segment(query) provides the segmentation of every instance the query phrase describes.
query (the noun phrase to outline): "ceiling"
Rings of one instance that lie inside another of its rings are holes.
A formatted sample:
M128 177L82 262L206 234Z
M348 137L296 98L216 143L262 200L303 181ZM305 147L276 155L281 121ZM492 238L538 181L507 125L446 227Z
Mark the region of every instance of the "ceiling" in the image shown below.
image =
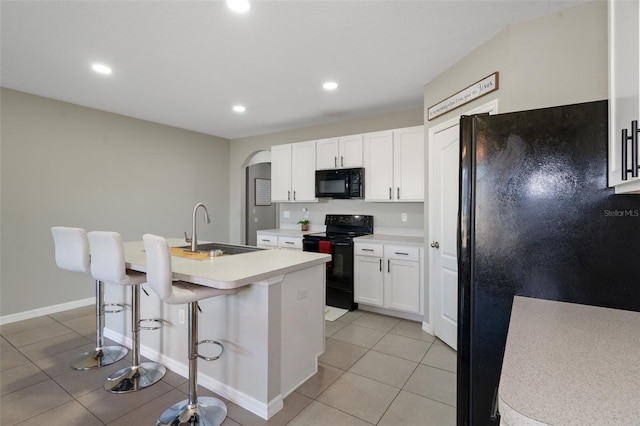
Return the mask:
M234 139L347 119L353 117L422 106L424 85L508 25L581 4L587 0L513 0L413 1L391 0L330 1L254 0L249 13L235 14L221 1L50 1L1 0L0 84L4 87L111 112L230 139ZM98 75L90 69L93 62L107 63L114 70L111 76ZM334 92L323 91L322 83L332 79L340 85ZM234 104L246 105L245 113L231 111Z

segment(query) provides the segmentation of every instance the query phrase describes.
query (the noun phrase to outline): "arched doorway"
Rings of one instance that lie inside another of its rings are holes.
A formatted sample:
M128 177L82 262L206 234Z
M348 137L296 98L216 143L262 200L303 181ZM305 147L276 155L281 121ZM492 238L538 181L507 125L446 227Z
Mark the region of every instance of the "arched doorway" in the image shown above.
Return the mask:
M245 244L255 246L257 242L256 239L256 231L264 229L272 229L276 228L276 206L268 200L268 205L265 200L268 190L270 195L271 173L271 160L269 151L261 151L252 155L248 160L245 171L245 238Z

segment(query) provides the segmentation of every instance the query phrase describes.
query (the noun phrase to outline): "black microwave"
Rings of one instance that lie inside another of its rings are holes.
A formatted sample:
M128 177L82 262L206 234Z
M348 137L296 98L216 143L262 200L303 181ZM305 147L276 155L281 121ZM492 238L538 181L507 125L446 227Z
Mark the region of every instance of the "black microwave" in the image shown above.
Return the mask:
M323 170L317 170L315 173L315 197L320 198L353 199L364 198L364 168L353 168L351 169Z

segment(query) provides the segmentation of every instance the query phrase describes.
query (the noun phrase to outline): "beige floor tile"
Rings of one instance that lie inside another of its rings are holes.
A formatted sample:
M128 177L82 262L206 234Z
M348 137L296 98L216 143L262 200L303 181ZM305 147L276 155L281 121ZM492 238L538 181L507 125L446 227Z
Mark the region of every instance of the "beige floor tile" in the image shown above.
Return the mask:
M27 363L8 370L3 370L0 382L0 395L4 395L30 386L45 381L50 378L32 363Z
M448 405L404 391L401 391L377 425L381 426L456 426L456 409Z
M17 350L12 348L2 352L2 356L0 356L0 371L10 370L16 367L26 364L30 363L29 359L24 356L21 352Z
M236 422L244 426L283 426L287 424L312 402L312 400L296 392L294 392L284 399L284 405L282 409L272 417L268 421L233 403L227 404L228 412L227 417Z
M384 332L388 332L400 323L400 319L384 315L373 313L366 312L358 318L352 322L352 324L361 326L373 329Z
M295 390L300 393L310 398L315 399L339 377L344 371L326 364L319 363L318 368L318 372Z
M9 394L4 396L0 400L0 423L4 426L10 426L45 412L73 400L72 397L68 394L59 386L51 380L47 380Z
M188 382L188 379L168 369L167 368L165 376L161 379L166 382L170 385L174 387L178 387Z
M15 349L7 340L0 336L0 353L1 353L7 350L11 350Z
M359 346L369 349L375 345L385 334L384 332L365 327L349 324L342 329L335 333L331 338Z
M415 321L403 320L395 326L390 332L390 333L399 335L428 342L433 342L437 339L434 336L422 330L422 323Z
M86 344L86 345L75 348L34 361L35 364L46 373L52 377L55 377L67 373L72 370L69 363L75 358L85 352L94 349L96 345L90 344Z
M95 332L96 328L96 319L95 314L91 314L80 317L73 318L60 322L65 326L76 332L85 332L90 330Z
M4 337L13 345L18 348L38 342L42 340L70 333L70 329L55 321L49 324L36 327L32 329L22 331L11 334Z
M126 358L107 366L89 370L75 370L70 367L66 369L66 373L54 376L54 380L63 388L75 398L99 389L103 389L105 380L113 373L132 364L127 356Z
M371 424L355 417L324 404L314 401L307 407L287 425L290 426L370 426Z
M457 353L451 348L445 345L434 344L430 348L420 363L442 369L455 373L457 370Z
M36 361L56 354L68 351L74 348L78 348L93 342L82 336L74 332L70 332L63 335L41 340L41 341L20 347L21 352L32 361Z
M400 390L390 386L346 371L339 379L317 398L317 401L321 402L339 410L374 424L378 422L397 394Z
M167 409L176 403L184 399L184 394L176 389L173 389L153 400L133 410L111 422L107 425L112 426L148 425L154 425L161 414Z
M221 425L222 426L243 426L227 416L226 418Z
M356 374L399 388L403 386L414 371L418 363L409 361L393 356L370 350L348 370L350 372Z
M325 321L325 337L329 337L331 336L349 324L345 322L335 321Z
M359 346L354 345L330 338L326 340L325 347L325 352L319 357L319 361L323 363L346 371L349 368L360 358L367 352L367 349Z
M432 344L429 342L424 341L393 334L386 334L372 349L376 351L399 357L411 361L420 362Z
M455 407L456 405L456 374L444 370L420 364L402 389Z
M41 316L25 320L2 325L0 325L0 335L6 337L13 334L21 332L28 331L49 325L58 323L50 317L46 316Z
M77 400L94 415L105 423L109 423L173 390L169 385L160 381L140 391L122 394L116 394L108 392L103 389L99 389L81 396Z
M364 311L361 311L358 310L354 311L350 311L346 313L337 319L336 321L347 323L350 323L364 314Z
M81 404L74 400L43 413L19 424L19 426L37 426L50 425L79 426L100 426L104 424L81 405Z
M52 314L49 315L49 317L57 321L62 322L72 319L82 317L89 315L92 315L94 319L94 326L95 324L95 305L91 304L93 305L89 305L73 309Z
M226 403L230 402L225 398L206 388L198 384L197 391L197 395L207 397L214 397L219 399ZM188 381L175 388L183 393L182 399L187 399L189 392L189 385ZM177 402L179 401L174 401Z

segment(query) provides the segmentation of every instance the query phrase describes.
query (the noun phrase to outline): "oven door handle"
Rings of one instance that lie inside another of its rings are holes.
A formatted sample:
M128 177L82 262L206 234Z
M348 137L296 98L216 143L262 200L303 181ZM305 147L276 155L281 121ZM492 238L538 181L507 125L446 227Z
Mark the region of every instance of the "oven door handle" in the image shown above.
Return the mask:
M334 244L332 245L339 246L350 246L353 244L346 242L335 242L331 244Z

